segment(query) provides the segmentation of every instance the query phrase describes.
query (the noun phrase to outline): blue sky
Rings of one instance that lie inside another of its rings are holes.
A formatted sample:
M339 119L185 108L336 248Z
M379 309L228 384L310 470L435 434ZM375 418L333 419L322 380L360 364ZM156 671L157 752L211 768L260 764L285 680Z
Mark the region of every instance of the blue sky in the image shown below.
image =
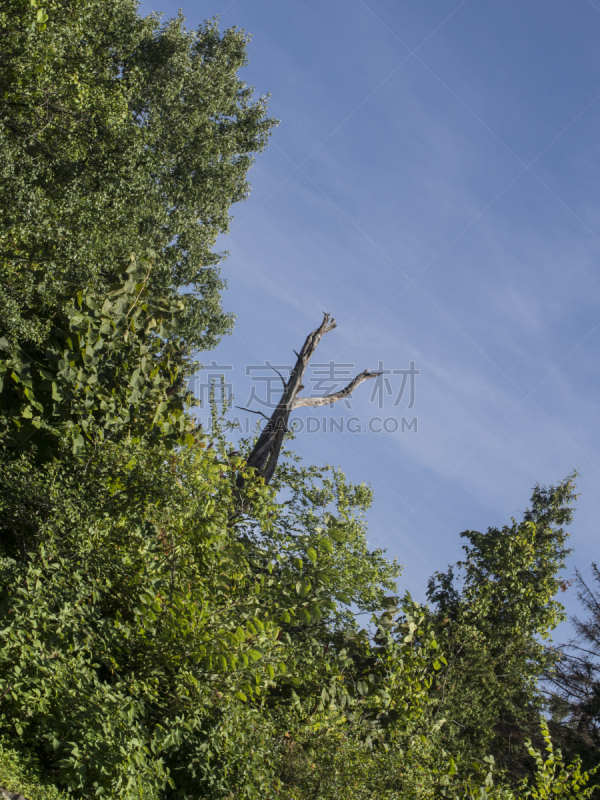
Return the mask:
M357 417L368 432L299 434L294 446L308 462L339 464L351 479L370 482L376 494L370 516L370 545L384 547L405 566L400 586L423 600L428 576L461 556L459 531L504 525L526 508L533 484L555 483L578 467L581 496L572 530L573 553L566 576L577 566L589 577L589 564L600 557L600 439L597 356L600 327L600 7L589 0L506 0L502 3L451 0L236 0L186 1L182 8L190 27L219 14L221 27L239 26L253 36L244 78L259 94L271 93L270 113L282 121L250 173L252 196L232 209L231 232L217 244L231 253L222 268L229 285L223 304L237 315L236 332L202 360L224 366L239 405L246 404L252 387L265 390L245 369L265 362L288 365L325 310L333 312L339 327L322 340L315 362L355 363L357 372L383 364L387 370L418 369L414 409L407 409L408 393L393 407L402 376L392 375L382 411L370 400L373 386L368 383L356 390L352 411L335 407L312 417ZM418 432L371 433L367 421L376 417L399 419L418 417ZM143 0L141 13L157 10L174 17L180 3ZM573 589L560 597L572 613L578 609Z

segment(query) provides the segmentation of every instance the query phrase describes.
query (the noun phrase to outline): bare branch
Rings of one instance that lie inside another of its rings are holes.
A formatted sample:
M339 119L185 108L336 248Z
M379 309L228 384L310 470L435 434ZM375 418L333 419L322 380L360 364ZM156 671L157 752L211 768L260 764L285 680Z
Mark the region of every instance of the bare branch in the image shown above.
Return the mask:
M299 393L304 389L303 378L307 367L323 335L336 328L336 321L329 313L325 313L320 326L308 335L300 352L296 354L297 360L287 382L281 376L284 386L282 395L277 406L260 435L247 461L248 467L254 467L268 484L275 469L285 434L288 430L288 420L293 409L304 406L313 406L326 405L347 396L362 382L379 374L366 370L354 379L345 389L324 398L298 398ZM266 418L262 412L252 412L259 413Z
M343 399L352 393L357 386L364 381L378 376L383 373L376 373L369 370L365 370L353 379L343 390L323 397L309 398L306 397L298 398L294 401L293 408L306 407L312 407L326 405L337 401Z
M238 409L261 415L262 416L269 421L269 417L268 417L262 412L258 410L254 410L244 407L236 406Z
M284 387L285 389L286 383L286 382L282 375L273 365L269 364L270 367L277 373L281 380Z

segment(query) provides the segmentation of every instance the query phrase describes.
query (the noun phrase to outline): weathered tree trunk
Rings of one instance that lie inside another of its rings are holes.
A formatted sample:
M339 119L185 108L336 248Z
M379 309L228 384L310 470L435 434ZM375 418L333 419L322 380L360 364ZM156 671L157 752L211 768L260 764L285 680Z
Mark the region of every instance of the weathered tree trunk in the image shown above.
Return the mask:
M282 396L276 408L267 423L247 461L248 466L253 467L262 475L267 484L272 477L280 454L284 436L288 429L288 421L291 413L295 408L327 405L348 396L362 382L379 374L366 370L354 378L343 390L324 397L312 398L298 396L304 387L303 380L306 369L323 335L336 327L335 320L326 312L323 321L319 327L308 335L299 354L295 365L287 382L282 378L284 387Z

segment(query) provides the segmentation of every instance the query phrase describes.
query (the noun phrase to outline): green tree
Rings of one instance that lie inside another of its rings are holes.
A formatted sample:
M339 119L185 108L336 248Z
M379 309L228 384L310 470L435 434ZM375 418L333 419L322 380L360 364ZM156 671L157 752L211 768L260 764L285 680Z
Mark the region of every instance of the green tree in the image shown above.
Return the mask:
M566 553L563 525L571 520L572 481L536 491L522 523L483 534L470 531L458 589L452 568L429 584L434 612L394 595L400 566L367 547L365 513L372 499L368 486L350 484L339 469L300 466L290 455L273 473L284 429L263 478L247 464L253 441L233 452L221 420L210 434L196 430L186 411L193 350L213 346L232 323L221 307L220 255L213 252L216 236L227 230L230 206L248 195L247 171L275 123L237 75L246 62L247 37L235 28L220 33L214 21L188 32L181 17L162 25L157 16L141 18L130 0L0 0L0 483L0 727L12 742L0 741L0 773L36 798L79 797L337 800L514 797L502 778L494 784L492 750L517 786L515 763L506 757L506 733L521 738L540 706L535 682L554 657L540 643L562 616L553 598ZM525 798L587 794L579 763L566 767L544 731L549 758L529 750L537 768L534 781L518 786ZM312 337L332 328L328 315ZM357 624L362 614L371 616L370 628Z
M582 574L576 570L574 582L585 616L571 619L576 634L570 642L556 647L557 660L546 676L545 687L548 697L548 707L552 715L551 728L553 735L568 754L580 756L587 769L598 763L600 756L600 595L600 570L595 562L591 566L591 580L585 580Z
M66 453L58 460L33 468L28 455L14 459L3 469L1 517L12 536L2 538L0 688L2 724L55 769L62 787L94 793L153 795L171 783L189 788L195 778L204 787L235 785L243 766L234 751L251 758L256 739L254 727L264 728L257 710L261 689L287 657L277 640L278 598L268 601L263 590L265 579L249 562L267 559L263 550L240 545L230 521L242 504L256 520L266 516L271 505L265 489L248 478L243 492L235 487L235 474L244 466L240 459L225 462L200 443L175 453L159 445L108 442L85 464ZM268 775L264 747L253 757L261 776Z
M525 736L535 730L542 702L537 682L555 659L554 653L543 645L551 632L565 617L561 604L554 598L562 583L558 575L569 552L565 545L568 533L562 528L572 520L571 504L575 498L573 475L556 487L534 487L530 509L525 512L523 519L501 529L491 528L484 534L472 531L461 534L470 542L465 548L466 558L445 573L436 573L429 582L428 597L434 605L431 621L441 648L448 660L448 668L436 683L436 717L447 719L449 749L481 757L490 749L501 763L519 772ZM461 584L455 584L455 570L460 575Z
M255 153L263 149L274 121L266 117L265 99L253 101L251 91L236 75L246 61L247 36L233 28L220 34L214 22L208 22L196 32L186 30L181 17L161 25L157 16L139 18L134 0L4 0L0 4L0 333L14 350L26 341L42 342L49 332L50 320L67 289L107 291L121 273L123 260L133 253L140 258L149 247L157 254L147 289L158 298L176 295L183 304L178 314L178 332L192 349L212 347L231 326L232 318L221 310L220 256L212 250L217 235L228 229L230 205L248 196L246 174Z
M364 609L378 606L396 568L366 551L360 512L368 496L365 487L350 487L339 472L311 474L302 490L297 466L292 493L308 498L321 491L321 503L309 513L300 504L281 502L226 444L197 433L193 442L174 451L161 437L153 442L108 439L78 460L69 448L55 449L56 459L36 464L32 453L20 454L4 465L0 477L0 715L2 726L18 736L20 748L31 748L56 775L60 786L74 792L153 796L169 788L191 797L263 796L281 786L284 731L298 729L298 735L327 715L338 729L350 719L361 739L375 734L395 712L406 721L421 714L432 651L421 654L422 646L394 642L384 628L376 641L354 625L346 608L351 600Z
M186 377L195 369L185 342L176 338L177 314L183 304L174 297L160 298L151 295L147 287L154 267L151 255L137 263L133 255L122 281L106 296L70 288L52 319L53 326L43 343L27 342L16 353L4 336L0 342L0 439L10 457L34 446L40 458L51 458L65 436L71 441L74 453L83 454L90 445L96 446L107 439L130 437L150 441L160 436L164 445L182 443L191 436L192 422L185 414L186 407L194 402L186 388ZM28 309L27 314L41 313L42 302Z

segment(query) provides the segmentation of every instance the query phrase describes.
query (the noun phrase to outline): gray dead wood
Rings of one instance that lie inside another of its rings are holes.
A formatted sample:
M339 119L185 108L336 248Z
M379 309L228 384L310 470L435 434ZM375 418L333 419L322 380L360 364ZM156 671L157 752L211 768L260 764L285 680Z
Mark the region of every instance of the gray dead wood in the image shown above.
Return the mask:
M308 335L301 350L297 355L296 363L287 382L282 378L284 388L280 401L269 419L247 461L247 465L256 469L263 477L267 484L272 477L279 457L285 433L288 431L288 422L291 413L295 408L328 405L344 398L351 394L353 390L365 380L376 377L380 374L366 370L359 374L342 390L327 396L314 398L297 396L304 389L303 380L306 369L323 335L334 329L337 325L329 313L325 313L323 321L319 327Z

